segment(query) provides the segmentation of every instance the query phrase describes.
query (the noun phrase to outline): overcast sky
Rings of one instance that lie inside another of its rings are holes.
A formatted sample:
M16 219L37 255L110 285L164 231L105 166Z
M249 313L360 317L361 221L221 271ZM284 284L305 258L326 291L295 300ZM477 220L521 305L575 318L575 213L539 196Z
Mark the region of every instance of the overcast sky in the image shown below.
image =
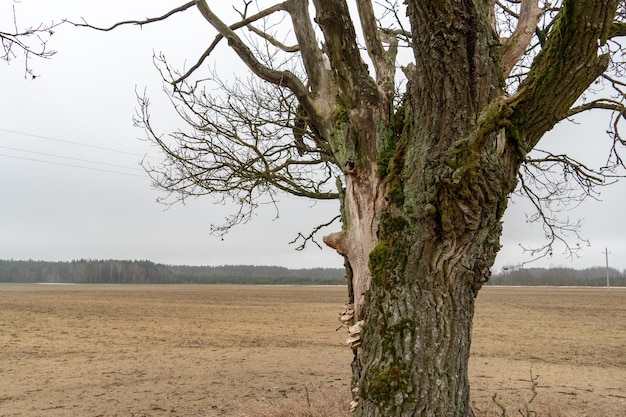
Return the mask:
M215 205L209 197L168 208L155 202L162 192L155 190L139 164L143 158L158 158L158 151L142 140L145 134L131 123L137 106L134 92L146 90L154 109L153 120L164 133L177 129L180 122L169 109L158 73L152 63L152 52L164 52L174 66L192 65L215 35L194 8L165 22L138 28L124 27L108 34L67 25L57 29L49 45L58 52L50 61L31 60L30 65L40 78L25 80L23 56L8 64L0 63L2 94L0 105L0 259L70 260L83 258L106 259L146 259L161 263L201 265L240 264L280 265L290 267L342 267L342 259L329 248L319 249L313 246L299 253L289 241L334 217L339 207L336 203L316 203L287 196L281 200L279 218L272 207L263 208L252 222L238 227L222 240L210 235L210 224L220 223L229 213L229 206ZM604 249L608 247L610 265L626 270L623 212L626 207L626 181L604 189L601 202L589 201L567 214L572 219L584 218L582 234L591 240L578 259L565 259L558 247L551 258L538 261L533 265L581 268L605 264ZM168 1L124 1L92 2L65 0L23 0L15 5L20 27L66 18L77 21L82 17L94 25L106 25L121 20L155 16L184 2ZM595 114L578 124L566 123L549 134L546 146L561 152L573 151L599 166L605 161L610 142L605 137L606 119ZM511 204L505 216L503 246L494 269L531 260L519 247L543 244L541 231L525 223L525 203L521 201ZM0 10L1 29L10 25L11 2L5 1ZM231 58L217 59L216 66L237 72L240 65Z

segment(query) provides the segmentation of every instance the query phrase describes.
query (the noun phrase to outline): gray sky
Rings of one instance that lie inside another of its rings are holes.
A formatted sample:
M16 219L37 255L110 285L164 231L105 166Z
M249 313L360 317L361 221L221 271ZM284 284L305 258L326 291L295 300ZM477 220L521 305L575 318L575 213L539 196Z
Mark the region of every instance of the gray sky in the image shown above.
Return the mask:
M314 203L290 197L282 198L279 219L272 207L263 208L251 223L236 228L222 240L209 234L210 224L222 222L230 207L213 204L209 197L168 208L155 202L162 193L151 188L150 181L139 165L142 158L158 158L158 152L142 139L145 133L131 124L136 108L135 90L146 90L153 104L153 120L162 133L175 130L180 122L170 110L158 73L152 63L152 53L163 51L174 66L192 65L215 35L194 9L183 15L139 29L129 27L106 33L67 26L58 29L49 45L59 53L49 61L31 60L30 64L40 78L25 81L23 56L8 64L0 63L0 73L3 83L0 111L0 259L70 260L83 258L148 259L160 263L201 265L236 264L260 264L293 267L342 267L342 259L327 247L320 251L315 245L299 253L289 243L298 232L308 233L311 229L335 216L338 206L334 203ZM585 218L582 233L592 241L579 258L571 261L561 256L559 247L550 259L539 260L533 265L581 268L604 264L603 249L608 246L611 266L626 269L626 247L621 212L626 206L626 181L603 190L602 202L589 201L567 214L571 219ZM25 26L66 18L78 21L82 16L94 25L107 25L116 21L154 16L183 3L175 1L125 1L91 2L68 0L22 0L16 7L18 23ZM595 115L577 125L570 123L556 129L545 139L553 149L562 152L573 150L600 165L604 162L610 142L603 135L607 120ZM511 205L505 216L503 246L494 269L530 260L518 245L542 245L542 232L525 223L523 201ZM237 72L239 65L234 59L217 59L216 66ZM2 2L0 23L6 28L12 2Z

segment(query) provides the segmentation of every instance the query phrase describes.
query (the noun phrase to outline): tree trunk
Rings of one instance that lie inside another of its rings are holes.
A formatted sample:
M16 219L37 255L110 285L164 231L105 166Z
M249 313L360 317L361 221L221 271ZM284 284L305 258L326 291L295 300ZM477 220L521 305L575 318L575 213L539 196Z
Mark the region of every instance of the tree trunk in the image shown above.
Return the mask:
M467 373L474 306L474 292L470 286L454 281L456 276L450 276L449 283L439 282L435 278L427 285L421 280L416 280L392 291L383 291L375 295L363 334L363 345L367 347L361 359L363 366L360 386L362 414L369 416L470 416L469 401L469 386Z
M381 218L378 244L371 255L372 283L368 299L361 351L357 358L359 405L362 416L470 416L468 378L467 373L475 295L489 276L489 270L499 249L500 219L505 207L507 195L513 183L506 180L501 166L489 163L485 157L483 168L456 181L455 172L444 165L433 164L421 172L421 179L415 178L403 184L404 200L401 205L390 205Z
M388 113L385 90L373 86L354 46L355 38L346 3L317 0L317 21L324 32L329 57L339 88L339 102L346 107L336 112L333 150L345 167L346 181L344 231L326 237L325 242L345 256L349 263L352 310L348 314L353 352L353 409L358 416L470 417L468 367L475 296L487 279L500 246L501 221L510 193L514 190L520 163L544 133L560 120L584 89L607 67L607 57L598 56L597 43L608 29L587 25L590 6L612 17L616 3L594 2L589 5L568 1L557 25L562 29L546 43L517 95L505 97L503 76L511 69L500 66L501 46L492 28L493 15L489 13L490 2L466 0L407 1L415 63L404 69L409 79L402 108ZM588 50L578 62L572 62L570 50Z
M492 111L489 107L502 93L502 73L492 47L494 41L488 15L468 0L462 5L439 2L411 2L408 9L413 29L413 38L425 41L415 42L416 68L408 69L409 83L403 109L398 111L399 121L390 123L388 131L378 131L376 143L384 143L394 136L395 143L377 149L378 181L354 181L352 172L347 175L348 188L361 190L356 194L346 193L346 207L369 207L375 211L363 218L364 209L350 210L350 214L367 222L348 222L348 235L360 236L350 228L359 227L362 235L356 240L369 243L363 249L369 249L369 274L362 273L360 266L352 269L356 320L364 320L359 342L354 344L353 381L357 416L471 416L467 373L475 295L488 278L499 247L500 220L505 208L508 194L513 190L520 156L503 153L497 142L504 134L498 126L482 127L480 117ZM354 251L344 251L352 265ZM374 233L375 239L362 240ZM376 227L370 225L373 217Z

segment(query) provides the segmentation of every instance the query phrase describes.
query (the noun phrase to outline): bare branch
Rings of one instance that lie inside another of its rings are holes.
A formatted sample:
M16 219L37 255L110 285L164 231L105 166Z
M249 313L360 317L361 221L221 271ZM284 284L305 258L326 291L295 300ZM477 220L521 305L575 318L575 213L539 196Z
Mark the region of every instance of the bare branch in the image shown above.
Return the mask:
M392 36L397 40L402 39L407 46L411 46L412 35L409 30L405 29L406 21L407 20L400 16L406 16L406 8L400 5L399 0L384 0L384 4L378 3L385 11L384 15L386 14L392 16L395 28L379 23L379 34L381 33L388 36ZM389 40L382 39L386 42L390 43Z
M83 23L79 23L69 22L75 26L80 27L86 27L92 29L106 32L111 31L121 26L128 25L135 25L142 26L148 24L165 20L171 16L177 13L185 11L195 5L196 1L189 1L189 2L171 10L163 15L156 17L152 18L148 18L141 20L130 20L118 22L107 28L98 27L88 24L83 18Z
M517 192L528 199L535 208L536 212L531 215L527 215L527 222L532 223L541 222L543 228L546 244L536 247L527 247L520 244L520 247L531 254L533 261L548 256L552 256L556 244L561 243L564 247L564 253L570 258L577 255L581 248L580 242L589 243L579 233L581 225L581 221L571 222L569 218L562 220L550 215L551 208L543 206L546 201L527 183L522 174L520 174L520 186ZM572 234L577 242L575 246L571 246ZM556 198L553 202L557 202Z
M300 251L306 248L306 245L310 242L314 243L320 250L322 247L315 239L316 234L322 229L330 225L342 217L339 215L329 221L323 224L317 226L311 231L309 235L305 236L300 232L298 234L289 244L294 244L301 240L303 242L297 246L296 250Z
M501 47L501 64L504 77L508 76L515 65L526 51L534 34L542 14L542 10L538 6L539 0L522 0L520 13L515 30L511 36L505 41Z
M406 44L410 45L412 37L411 33L400 29L384 28L379 29L379 30L383 35L387 35L387 38L392 37L396 39L401 38L403 38L403 40Z
M355 109L358 102L360 106L370 101L375 101L380 97L376 84L370 75L367 66L363 61L360 50L357 45L355 29L352 21L344 17L350 15L346 0L338 0L330 2L323 2L319 0L314 0L317 11L316 21L323 31L325 40L325 51L328 55L331 66L337 78L341 96L345 106L349 109Z
M626 168L626 165L620 153L626 145L626 140L622 138L619 127L621 122L626 119L626 106L621 102L607 98L601 98L575 107L570 110L570 115L573 116L582 112L592 110L609 110L613 113L608 130L606 132L613 141L607 161L605 165L602 169L602 174L606 177L612 177L616 178L622 176L614 174L618 167ZM616 80L613 82L621 84L622 83ZM618 88L614 84L614 88Z
M0 54L0 59L8 62L14 59L18 56L18 51L24 55L24 70L25 78L29 78L33 79L37 78L29 64L31 56L46 59L51 58L57 52L48 48L48 40L54 35L56 28L66 22L64 21L57 23L41 24L23 29L19 29L15 7L13 7L13 31L0 31L0 44L2 47Z
M231 25L228 27L233 31L247 26L256 21L268 16L277 11L286 10L287 3L280 3L263 10L253 15ZM183 74L183 75L172 81L172 84L179 84L191 76L204 62L210 55L224 37L221 33L218 33L210 45L191 68Z
M298 52L300 49L299 45L288 46L282 43L270 35L258 29L251 24L246 26L249 30L267 41L272 45L276 47L285 52L291 53Z
M305 114L307 118L316 117L313 123L322 137L329 138L328 127L331 123L331 118L336 105L338 93L333 77L328 57L323 52L319 45L308 7L308 1L292 1L289 5L289 11L291 16L293 28L301 51L300 55L308 80L308 86L311 90L312 104L314 112L309 114L309 109L303 108Z
M626 146L626 140L621 136L619 128L619 123L626 118L622 113L615 113L612 122L611 129L607 132L613 141L609 157L606 164L606 169L612 172L618 167L626 169L626 165L620 153Z
M324 116L324 112L328 112L328 109L320 109L319 103L315 103L313 97L309 94L309 90L305 85L293 72L286 70L280 71L272 69L261 63L255 56L250 49L235 32L213 13L205 0L198 0L197 3L198 8L203 16L222 36L228 40L229 45L242 61L255 75L264 80L279 87L286 87L293 93L306 112L310 120L311 125L315 127L317 132L326 138L327 132L327 128L324 123L328 121ZM274 6L283 8L284 4ZM323 105L328 105L328 102L324 102Z
M357 0L357 6L368 54L373 62L381 95L387 104L392 99L394 92L395 59L395 55L389 54L384 50L381 40L379 37L375 15L371 0ZM395 42L397 48L397 39Z
M307 96L308 92L304 84L292 73L288 71L279 71L273 70L265 66L259 61L245 44L234 31L215 15L205 0L196 0L197 6L203 16L222 36L228 40L230 46L237 54L244 64L255 74L262 79L278 86L283 86L288 88L299 98L303 99Z
M601 98L587 103L584 103L578 106L571 108L566 117L570 117L583 112L595 109L609 110L617 112L621 114L622 116L626 116L626 106L623 104L617 101L605 98Z
M324 55L320 47L312 24L307 1L292 1L289 5L289 10L294 30L301 52L302 61L306 72L311 90L320 93L327 92L322 96L326 96L330 90L329 74L330 70L328 60Z
M203 81L214 85L189 87L185 90L176 85L171 96L172 104L191 132L177 131L164 138L157 133L151 123L148 110L149 102L145 97L138 97L140 110L134 123L146 131L148 139L160 147L166 158L160 165L144 164L156 186L169 192L162 202L174 202L204 195L221 196L218 202L230 200L240 208L221 225L213 227L213 233L223 235L234 225L248 221L260 204L277 204L278 192L314 199L337 199L340 195L333 190L336 176L341 174L330 149L323 139L307 126L302 127L300 143L293 138L298 102L295 96L286 90L254 78L246 82L239 79L230 85L213 78ZM163 78L177 77L165 64Z
M616 177L611 171L604 168L596 170L564 154L555 154L541 150L535 150L536 157L528 157L523 165L519 177L520 184L517 193L527 198L535 208L535 212L526 218L529 223L541 222L547 243L539 247L523 247L534 256L542 257L551 255L557 242L564 246L566 255L574 257L581 248L581 243L589 243L580 234L581 220L573 222L568 218L560 219L559 214L579 205L588 198L597 199L599 193L598 188L613 183ZM572 245L572 239L576 244Z

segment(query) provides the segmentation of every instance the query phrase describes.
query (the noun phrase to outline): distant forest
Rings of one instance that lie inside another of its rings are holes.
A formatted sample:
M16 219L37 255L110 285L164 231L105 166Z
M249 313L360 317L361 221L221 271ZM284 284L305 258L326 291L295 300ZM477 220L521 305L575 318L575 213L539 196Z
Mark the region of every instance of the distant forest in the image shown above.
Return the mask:
M602 267L597 267L580 270L560 267L546 269L544 268L522 268L505 271L501 273L493 275L487 285L537 286L607 286L606 272L606 268ZM608 268L610 286L626 287L626 275L616 269Z
M0 260L0 282L9 283L100 283L123 284L182 284L186 283L203 284L262 284L271 285L284 284L317 285L345 285L344 269L317 268L313 269L288 269L283 267L269 266L180 266L157 264L150 261L91 260L82 259L69 262L61 262L6 260Z
M343 269L324 268L304 269L291 269L275 266L230 265L222 266L183 266L156 264L150 261L93 260L82 259L69 262L61 262L0 260L0 282L9 283L100 283L123 284L256 284L273 285L286 284L313 285L345 285L345 274ZM493 275L487 285L535 286L606 286L606 269L601 267L578 270L568 268L558 267L556 268L522 268L509 270ZM626 275L618 270L609 268L610 286L626 286Z

